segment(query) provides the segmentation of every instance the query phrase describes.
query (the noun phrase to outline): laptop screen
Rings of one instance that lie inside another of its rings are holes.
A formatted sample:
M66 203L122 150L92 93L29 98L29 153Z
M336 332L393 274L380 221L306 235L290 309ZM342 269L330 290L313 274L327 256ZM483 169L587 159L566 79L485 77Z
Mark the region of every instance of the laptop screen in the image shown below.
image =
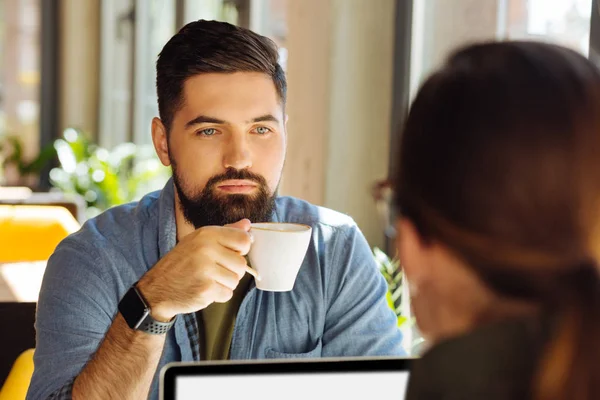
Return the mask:
M165 368L161 382L161 392L164 400L194 400L209 394L221 400L289 400L300 399L304 400L333 399L355 400L375 399L404 399L408 381L410 360L390 358L382 359L349 359L337 360L329 359L289 362L247 362L237 363L227 362L187 364L177 363L171 364Z

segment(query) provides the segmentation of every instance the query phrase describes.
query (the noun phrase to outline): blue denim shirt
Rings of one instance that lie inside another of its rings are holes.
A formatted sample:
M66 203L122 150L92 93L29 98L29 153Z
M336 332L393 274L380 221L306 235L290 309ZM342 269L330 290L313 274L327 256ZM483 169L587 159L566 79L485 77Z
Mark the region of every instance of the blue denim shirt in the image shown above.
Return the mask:
M267 292L259 290L253 284L240 306L235 324L230 351L231 359L267 359L358 356L404 356L396 318L385 301L387 285L377 268L369 246L355 223L348 216L289 197L277 197L273 221L307 224L313 228L311 241L293 290L289 292ZM26 399L69 399L73 381L99 346L117 313L118 302L130 287L175 246L176 238L173 183L169 181L163 190L149 194L138 202L116 207L85 223L81 230L64 240L49 259L39 298L36 320L35 370ZM167 335L164 350L150 392L150 399L158 399L158 378L161 367L172 361L199 361L197 326L194 313L177 316L175 324Z

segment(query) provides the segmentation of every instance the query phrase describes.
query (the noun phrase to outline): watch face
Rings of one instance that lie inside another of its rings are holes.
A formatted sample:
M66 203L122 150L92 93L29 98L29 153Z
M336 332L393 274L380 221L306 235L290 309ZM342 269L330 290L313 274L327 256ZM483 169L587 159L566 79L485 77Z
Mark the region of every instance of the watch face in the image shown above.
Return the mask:
M130 288L122 299L119 304L119 310L127 323L132 329L136 329L141 322L143 321L149 312L144 303L140 298L134 288Z

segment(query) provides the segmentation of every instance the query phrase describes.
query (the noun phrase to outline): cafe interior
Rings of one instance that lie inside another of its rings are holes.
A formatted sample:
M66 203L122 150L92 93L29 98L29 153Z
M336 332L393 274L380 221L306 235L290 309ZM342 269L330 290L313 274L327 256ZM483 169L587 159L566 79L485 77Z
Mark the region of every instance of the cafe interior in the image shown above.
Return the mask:
M600 3L591 0L0 0L0 321L0 400L24 400L34 368L33 357L36 347L34 323L38 297L48 259L62 240L79 230L84 223L112 207L138 200L147 193L163 188L172 171L160 163L152 143L151 120L159 114L156 98L156 58L165 44L184 24L201 19L223 21L252 30L273 40L278 47L279 61L287 77L287 155L278 194L295 197L351 216L367 239L374 261L388 285L388 303L398 319L406 354L417 359L427 347L412 313L408 289L390 232L391 217L381 203L386 200L385 181L397 165L396 148L409 107L422 82L456 48L478 41L525 39L559 44L579 52L600 65Z

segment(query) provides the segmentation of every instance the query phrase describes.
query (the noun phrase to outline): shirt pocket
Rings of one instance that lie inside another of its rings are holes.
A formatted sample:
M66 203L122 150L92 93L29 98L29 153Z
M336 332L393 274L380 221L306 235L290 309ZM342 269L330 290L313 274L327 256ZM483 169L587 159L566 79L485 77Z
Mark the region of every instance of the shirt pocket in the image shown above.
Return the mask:
M265 349L265 357L268 359L293 359L320 358L322 353L322 342L320 338L317 342L316 347L309 351L301 353L288 353L280 352L272 348Z

